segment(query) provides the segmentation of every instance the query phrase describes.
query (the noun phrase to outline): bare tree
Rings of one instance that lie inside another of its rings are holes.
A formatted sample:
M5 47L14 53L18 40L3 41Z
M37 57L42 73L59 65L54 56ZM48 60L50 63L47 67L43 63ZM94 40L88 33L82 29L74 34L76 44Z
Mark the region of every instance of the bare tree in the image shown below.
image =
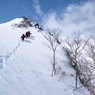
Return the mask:
M86 77L87 82L86 80L85 84L91 92L92 93L94 93L91 95L95 95L95 42L94 44L95 40L95 34L91 36L90 35L90 40L87 45L87 49L86 47L85 51L88 58L86 58L85 64L88 64L86 65L87 69L86 71L86 75L87 79Z
M95 70L95 42L94 44L95 40L95 35L92 35L90 38L90 40L88 44L88 49L87 47L86 52L88 56L92 61L92 63L94 67L93 67Z
M51 76L55 75L56 73L56 62L57 64L56 59L56 50L57 48L61 43L60 37L61 33L59 30L52 30L54 31L47 30L47 33L42 35L47 39L48 43L49 41L49 45L50 46L46 45L49 49L51 49L53 53L52 58L53 56L52 62L53 60L52 65L52 72Z
M80 33L78 34L79 33L75 33L74 37L70 39L67 39L67 42L65 43L67 43L65 47L62 48L65 50L65 51L69 64L74 68L76 72L75 81L75 89L77 89L77 84L78 78L79 72L80 74L79 66L81 62L81 56L82 58L81 54L82 56L82 51L83 51L88 42L88 41L83 40L81 37Z
M87 87L88 89L91 93L91 95L95 95L95 42L94 44L95 40L95 35L91 36L88 38L87 39L87 40L82 39L80 35L78 33L74 38L70 39L68 39L66 46L65 45L64 49L66 53L69 64L74 68L76 72L75 81L75 88L74 90L81 88L83 86ZM79 77L80 81L82 84L79 88L77 85L77 80Z

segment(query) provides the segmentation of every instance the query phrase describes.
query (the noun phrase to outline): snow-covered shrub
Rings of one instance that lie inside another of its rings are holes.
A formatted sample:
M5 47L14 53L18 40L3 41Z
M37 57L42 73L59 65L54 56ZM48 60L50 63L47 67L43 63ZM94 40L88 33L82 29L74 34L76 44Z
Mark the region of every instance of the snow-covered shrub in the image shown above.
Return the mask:
M32 27L33 25L33 21L32 23L31 19L24 17L23 17L21 22L20 23L16 23L12 24L13 27L24 28Z
M32 27L31 19L24 17L23 18L23 19L19 25L18 26L18 27L22 27L27 28L28 27Z

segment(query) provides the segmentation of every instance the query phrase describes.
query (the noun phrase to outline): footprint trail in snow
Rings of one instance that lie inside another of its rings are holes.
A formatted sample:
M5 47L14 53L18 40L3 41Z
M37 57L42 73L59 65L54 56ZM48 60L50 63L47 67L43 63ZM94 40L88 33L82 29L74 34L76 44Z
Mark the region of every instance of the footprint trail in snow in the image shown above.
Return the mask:
M20 48L22 44L22 42L19 42L17 46L14 48L12 52L8 53L4 56L0 56L0 69L3 69L5 66L5 64L7 61L8 60L11 58L12 58L12 57ZM24 42L31 43L30 39L31 40L34 40L34 36L29 36L31 37L27 39L29 40L25 40Z
M0 69L3 69L5 66L6 61L11 58L12 58L12 57L16 52L17 51L18 51L21 46L21 42L18 43L18 44L11 53L8 53L4 56L0 56Z

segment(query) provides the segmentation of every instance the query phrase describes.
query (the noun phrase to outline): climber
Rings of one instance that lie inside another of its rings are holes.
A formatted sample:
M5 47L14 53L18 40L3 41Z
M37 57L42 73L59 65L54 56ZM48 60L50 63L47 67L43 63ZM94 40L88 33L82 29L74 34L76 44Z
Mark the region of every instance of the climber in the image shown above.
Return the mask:
M23 35L22 33L21 40L24 41L25 37L24 33Z
M27 38L30 37L30 33L31 35L30 31L27 31L25 34L26 39Z

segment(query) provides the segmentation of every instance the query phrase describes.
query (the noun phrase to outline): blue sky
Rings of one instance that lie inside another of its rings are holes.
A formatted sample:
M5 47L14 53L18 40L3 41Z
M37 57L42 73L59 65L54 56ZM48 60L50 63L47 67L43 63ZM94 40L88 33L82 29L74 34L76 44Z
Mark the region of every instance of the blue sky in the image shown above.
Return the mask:
M0 23L2 23L6 22L15 18L19 18L20 17L25 16L30 18L37 22L37 21L40 22L42 20L43 16L47 14L51 11L54 11L59 14L63 11L65 10L65 8L71 4L79 4L88 0L0 0Z

